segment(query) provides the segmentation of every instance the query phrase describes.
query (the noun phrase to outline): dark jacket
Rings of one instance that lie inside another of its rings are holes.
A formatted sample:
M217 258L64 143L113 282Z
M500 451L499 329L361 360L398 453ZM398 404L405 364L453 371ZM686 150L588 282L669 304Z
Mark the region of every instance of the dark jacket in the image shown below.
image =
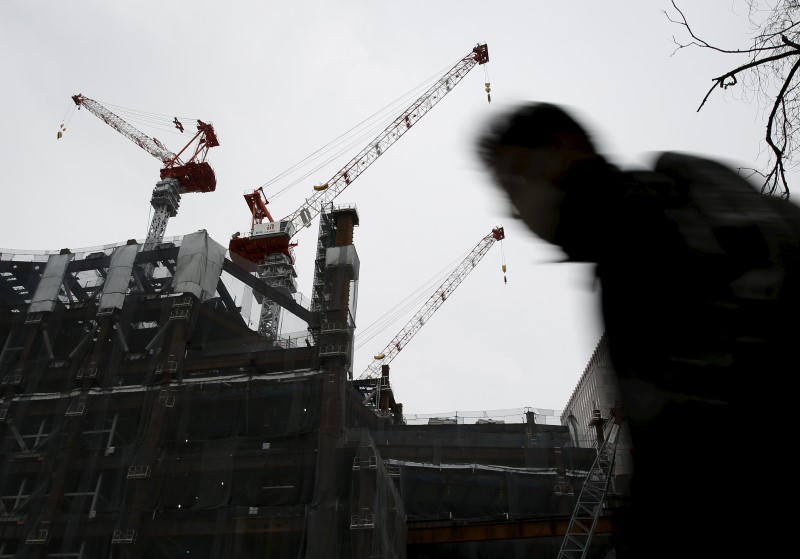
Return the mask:
M798 368L796 354L800 347L800 210L791 202L761 194L733 171L713 161L676 153L663 153L651 171L623 172L598 160L571 172L560 184L566 193L556 237L571 258L595 263L602 290L602 308L611 359L619 379L623 405L633 441L634 476L630 510L620 516L621 534L618 557L734 556L749 533L755 542L767 537L768 525L760 526L760 511L771 509L780 498L764 488L778 465L765 458L787 441L793 403L789 387ZM746 520L748 533L735 533L737 521Z

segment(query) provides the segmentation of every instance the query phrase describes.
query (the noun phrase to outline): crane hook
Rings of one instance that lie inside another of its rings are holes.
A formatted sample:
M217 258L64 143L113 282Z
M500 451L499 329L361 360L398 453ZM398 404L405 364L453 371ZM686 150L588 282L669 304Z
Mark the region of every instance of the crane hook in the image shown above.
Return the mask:
M507 270L507 267L505 259L504 250L502 239L500 240L501 254L501 266L502 272L504 275L504 284L507 285L507 278L506 274Z

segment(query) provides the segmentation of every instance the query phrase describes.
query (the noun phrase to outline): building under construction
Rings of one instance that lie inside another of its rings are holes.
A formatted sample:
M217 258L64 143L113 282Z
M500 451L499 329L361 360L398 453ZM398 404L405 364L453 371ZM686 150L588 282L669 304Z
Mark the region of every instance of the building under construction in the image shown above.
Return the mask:
M503 233L500 227L488 234L379 359L369 375L354 379L353 363L359 264L353 233L359 221L355 206L333 206L331 201L456 85L472 67L488 62L487 45L478 45L410 106L295 212L275 222L260 189L244 195L252 217L249 234L234 234L226 248L202 231L164 240L167 220L176 214L182 193L214 191L217 181L205 159L208 148L219 144L211 125L198 120L196 137L177 155L83 94L72 97L77 107L83 107L162 161L164 168L152 196L153 220L145 240L40 253L0 249L0 558L280 557L303 558L604 557L614 544L614 516L604 507L613 465L613 423L592 410L593 445L575 439L568 424L549 424L530 411L520 423L484 420L469 424L442 417L420 424L408 421L390 389L388 363ZM319 229L310 302L298 297L291 238L318 216ZM298 334L283 333L280 316L293 315L304 325ZM239 302L255 298L261 307L255 328Z
M588 471L597 456L596 448L581 448L570 436L568 426L538 424L532 412L525 423L407 424L388 384L388 366L377 379L352 380L351 363L355 322L351 311L359 260L351 237L358 218L354 208L333 209L321 219L319 295L309 310L228 259L225 249L202 231L144 250L135 241L84 251L31 254L4 252L0 258L0 369L2 376L0 427L0 557L556 557ZM305 335L268 340L246 324L230 293L241 287L273 300L308 323ZM590 544L595 556L612 543L613 517L601 513Z

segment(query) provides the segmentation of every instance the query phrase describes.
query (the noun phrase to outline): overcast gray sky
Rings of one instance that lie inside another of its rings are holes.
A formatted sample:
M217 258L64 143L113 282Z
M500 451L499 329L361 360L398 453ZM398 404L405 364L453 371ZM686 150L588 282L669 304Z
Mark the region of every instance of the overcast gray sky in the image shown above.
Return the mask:
M500 246L495 246L390 366L397 398L411 414L530 407L563 409L602 332L591 266L553 263L561 256L507 216L506 204L474 157L473 140L486 120L522 100L542 100L571 106L592 129L605 153L620 164L640 164L654 151L672 149L710 155L747 166L757 166L764 124L757 105L739 102L737 90L716 95L700 114L695 111L713 77L732 67L732 59L697 50L673 54L672 35L682 31L663 16L666 0L485 1L461 0L238 2L140 0L136 2L4 0L0 5L0 102L4 132L0 138L3 178L0 205L0 247L47 250L96 246L146 236L151 190L158 178L159 162L84 110L74 114L61 141L55 135L76 94L151 113L199 118L213 123L221 144L208 155L219 182L215 193L183 196L180 213L168 223L167 237L203 229L224 246L232 233L249 229L249 214L241 193L259 186L419 84L445 70L480 41L489 44L492 104L486 102L484 67L478 67L335 201L356 204L361 220L354 239L361 261L357 324L362 331L500 224L504 226L508 285L503 284ZM681 1L697 32L726 46L744 46L747 28L743 3L735 0ZM275 218L289 214L311 195L311 186L331 177L350 157L346 155L269 204ZM309 295L317 223L296 238L299 290ZM358 350L355 371L358 377L414 310ZM182 147L180 136L155 134L173 151ZM268 199L285 185L279 183L267 188Z

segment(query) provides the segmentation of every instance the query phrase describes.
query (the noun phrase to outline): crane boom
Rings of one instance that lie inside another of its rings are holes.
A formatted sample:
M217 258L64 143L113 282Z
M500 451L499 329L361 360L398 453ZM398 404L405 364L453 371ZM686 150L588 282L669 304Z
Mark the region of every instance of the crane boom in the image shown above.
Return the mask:
M81 94L73 95L72 99L78 107L83 107L156 158L166 165L176 160L178 156L165 147L161 142L154 138L148 136L131 125L107 108L95 100L86 97Z
M389 343L382 352L376 355L373 361L358 379L367 379L376 378L381 375L381 365L388 365L439 308L474 268L496 241L504 239L504 228L496 227L478 243L436 290L421 308Z
M253 222L249 236L236 234L230 241L229 248L233 254L257 265L261 264L269 254L282 253L291 259L290 241L301 228L309 226L314 218L334 199L445 96L473 67L489 62L488 48L485 43L476 46L453 66L432 86L428 89L407 108L385 129L353 158L327 182L314 187L314 194L292 213L275 224L267 213L269 223L263 223L264 212L256 215L256 206L266 204L266 199L260 189L244 195L252 214ZM254 200L258 200L260 204L254 204Z
M417 99L382 132L355 156L327 182L315 187L315 194L296 210L281 220L292 223L294 231L298 231L312 220L335 198L349 185L442 99L474 66L488 62L488 46L484 44L475 47Z

